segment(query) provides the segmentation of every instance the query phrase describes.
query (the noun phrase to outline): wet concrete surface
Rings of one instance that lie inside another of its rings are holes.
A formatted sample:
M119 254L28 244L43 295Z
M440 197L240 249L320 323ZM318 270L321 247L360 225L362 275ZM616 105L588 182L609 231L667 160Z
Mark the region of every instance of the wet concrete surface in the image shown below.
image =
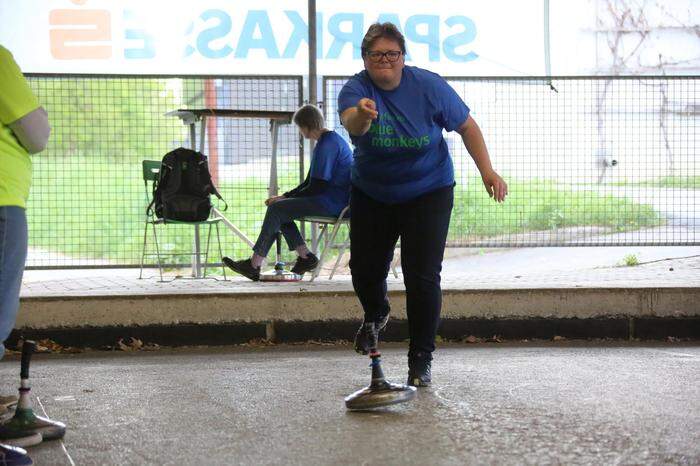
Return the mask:
M415 401L372 413L349 413L344 408L343 397L369 382L368 360L352 352L349 345L193 348L132 352L95 352L67 355L36 355L30 372L36 411L69 424L64 443L54 441L28 449L38 465L234 465L428 464L435 465L494 464L700 464L700 344L691 343L571 342L498 343L469 345L443 344L435 354L432 388L420 389ZM384 344L383 363L387 379L404 382L406 373L405 344ZM19 368L18 356L12 354L0 362L0 394L16 391Z

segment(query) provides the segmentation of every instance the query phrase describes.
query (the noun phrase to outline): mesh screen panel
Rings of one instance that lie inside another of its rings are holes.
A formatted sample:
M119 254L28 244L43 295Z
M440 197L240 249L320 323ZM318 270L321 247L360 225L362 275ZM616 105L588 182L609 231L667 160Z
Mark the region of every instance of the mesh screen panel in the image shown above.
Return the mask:
M454 162L457 182L448 246L483 247L551 246L700 245L700 155L698 151L700 111L699 76L687 77L593 77L533 78L447 78L449 83L469 106L484 135L494 167L509 184L509 196L504 204L498 205L489 199L478 172L459 135L453 132L445 135ZM348 77L326 77L323 84L325 109L330 126L348 137L337 116L337 96Z
M141 160L160 160L168 151L181 146L190 147L188 128L177 118L164 114L180 108L218 108L248 110L295 111L302 102L302 81L300 77L188 77L28 75L29 83L49 113L52 133L47 150L33 157L34 167L33 184L28 207L30 234L29 268L63 267L134 266L140 263L144 232L144 219L148 193L144 189ZM209 118L205 152L208 157L214 180L230 207L225 215L254 242L263 219L269 182L272 145L269 121L264 119ZM281 191L299 184L303 152L299 133L293 125L282 125L278 142L278 176ZM188 254L193 240L193 227L184 225L169 225L158 230L161 252ZM235 257L250 254L250 248L224 228L222 233L223 253ZM185 255L166 258L172 264L189 264L192 257ZM219 262L220 255L213 241L209 262ZM207 229L202 229L202 249L207 241ZM149 250L153 251L152 237L149 230ZM155 257L146 259L153 265Z

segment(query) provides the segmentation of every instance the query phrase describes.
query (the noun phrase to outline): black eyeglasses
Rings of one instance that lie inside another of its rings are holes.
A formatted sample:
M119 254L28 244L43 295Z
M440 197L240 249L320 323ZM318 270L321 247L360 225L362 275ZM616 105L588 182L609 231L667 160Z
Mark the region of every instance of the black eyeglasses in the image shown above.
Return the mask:
M370 51L365 54L370 60L375 63L379 63L385 57L390 62L395 62L398 60L402 53L401 51L390 51L384 52L374 51Z

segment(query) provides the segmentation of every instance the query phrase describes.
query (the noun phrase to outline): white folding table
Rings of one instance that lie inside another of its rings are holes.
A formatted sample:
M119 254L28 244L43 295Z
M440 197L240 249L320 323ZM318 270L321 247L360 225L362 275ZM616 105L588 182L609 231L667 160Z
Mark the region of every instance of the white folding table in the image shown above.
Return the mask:
M166 116L177 116L184 124L189 126L190 149L204 153L207 118L212 117L235 118L256 118L269 120L272 143L272 148L268 197L272 197L278 195L277 162L277 150L280 125L291 123L294 112L280 111L262 111L207 108L203 109L180 109L166 113ZM199 227L195 226L194 242L193 246L194 256L192 267L192 276L198 278L202 278L201 261L201 251ZM213 211L231 231L251 247L255 244L219 210L215 207ZM196 125L199 121L199 148L196 143Z

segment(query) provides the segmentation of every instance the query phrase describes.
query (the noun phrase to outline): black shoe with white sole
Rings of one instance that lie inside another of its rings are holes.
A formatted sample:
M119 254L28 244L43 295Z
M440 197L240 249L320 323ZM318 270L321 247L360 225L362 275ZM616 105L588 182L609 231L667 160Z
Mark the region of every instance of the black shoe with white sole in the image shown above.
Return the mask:
M428 387L431 383L431 366L432 356L430 353L422 352L416 352L418 353L409 354L408 361L409 370L408 375L407 385L418 387Z
M228 257L223 257L222 261L227 267L251 280L255 281L259 281L260 277L260 268L253 267L251 260L247 259L235 261Z
M306 258L298 257L295 264L291 270L291 272L299 275L303 275L304 273L312 271L318 266L319 260L313 253L308 253Z

